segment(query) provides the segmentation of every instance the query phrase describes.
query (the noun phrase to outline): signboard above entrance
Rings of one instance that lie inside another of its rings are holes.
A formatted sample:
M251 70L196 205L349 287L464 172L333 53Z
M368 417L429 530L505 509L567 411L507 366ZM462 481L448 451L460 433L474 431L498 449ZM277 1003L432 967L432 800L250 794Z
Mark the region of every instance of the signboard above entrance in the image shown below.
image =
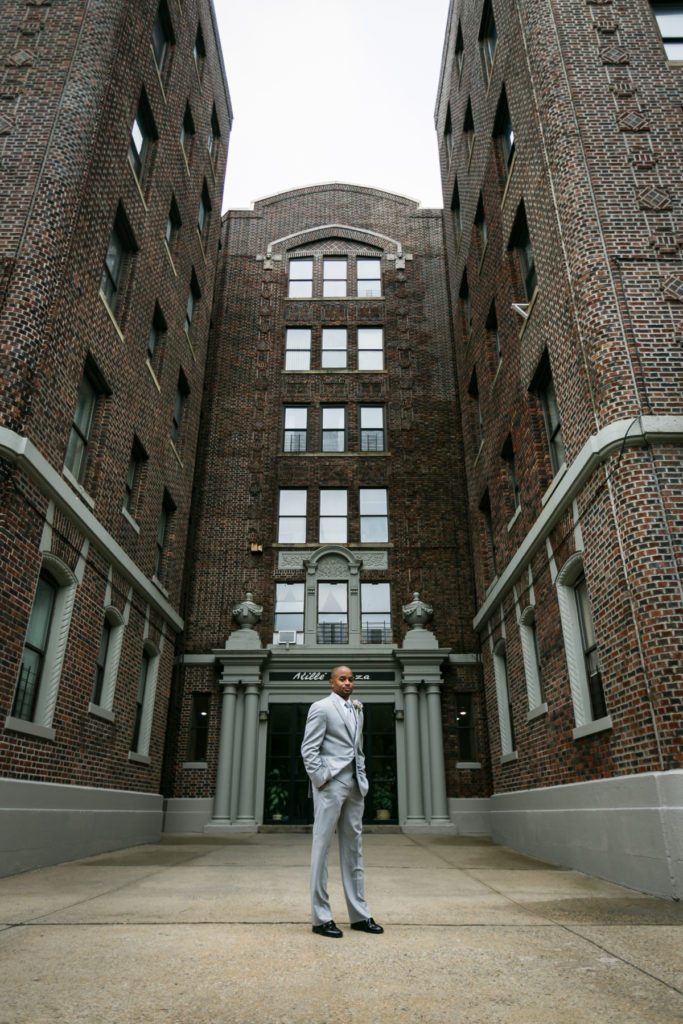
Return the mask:
M330 672L313 670L281 671L274 670L269 673L270 682L327 682ZM354 672L354 678L357 683L375 681L394 681L396 675L390 671L377 671L362 673Z

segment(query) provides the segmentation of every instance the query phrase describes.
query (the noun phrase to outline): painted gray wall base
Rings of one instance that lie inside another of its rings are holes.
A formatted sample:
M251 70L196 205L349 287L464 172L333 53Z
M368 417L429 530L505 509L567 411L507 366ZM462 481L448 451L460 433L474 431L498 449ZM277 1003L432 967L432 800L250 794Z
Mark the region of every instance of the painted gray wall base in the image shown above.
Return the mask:
M670 898L683 897L683 770L598 780L563 786L493 795L491 799L492 837L495 841L549 862L578 870L641 891Z
M212 820L213 806L213 798L169 798L164 801L164 815L163 830L165 834L194 833L202 833L205 826Z
M162 813L162 797L153 794L7 779L0 779L0 877L129 846L158 841L161 833Z
M463 835L490 835L491 831L490 810L490 798L449 798L448 803L449 817L456 827L458 834Z

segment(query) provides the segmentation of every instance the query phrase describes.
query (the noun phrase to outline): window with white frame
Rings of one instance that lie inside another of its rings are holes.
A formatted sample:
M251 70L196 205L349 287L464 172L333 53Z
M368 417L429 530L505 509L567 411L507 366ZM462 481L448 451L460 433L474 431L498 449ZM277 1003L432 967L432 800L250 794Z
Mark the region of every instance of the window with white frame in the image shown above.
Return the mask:
M323 258L323 297L345 297L347 294L347 287L348 265L346 258L330 257Z
M278 536L278 542L287 544L300 543L306 543L306 523L307 491L303 489L281 489L279 495Z
M384 332L382 327L359 327L357 337L358 352L357 356L358 362L358 370L369 371L384 370Z
M380 258L374 258L358 257L356 264L357 274L357 295L360 297L379 297L382 293L381 270L381 262Z
M577 728L587 726L594 722L604 720L607 727L611 724L607 712L590 599L588 593L581 554L577 553L569 558L558 575L556 582L564 643Z
M346 448L346 409L342 406L323 406L321 412L321 451L326 452L343 452Z
M312 296L313 292L313 258L294 258L289 261L288 269L289 273L288 290L288 296L291 298L307 298Z
M529 711L533 711L541 706L545 701L545 697L542 667L537 633L535 609L531 604L521 612L519 625L526 681Z
M338 327L323 327L322 332L321 355L321 368L326 369L345 369L347 365L347 356L348 342L347 329Z
M285 338L285 370L292 371L309 371L311 364L311 328L300 328L287 328Z
M149 756L149 751L159 659L159 652L151 643L146 642L143 650L138 678L134 718L134 725L130 749L131 753L144 757Z
M503 758L513 753L516 748L512 707L505 642L501 640L496 644L493 654L494 673L498 711L501 752Z
M111 711L113 704L113 700L123 636L123 619L116 609L110 608L105 610L100 638L100 643L94 673L91 703L96 706Z
M284 410L283 451L288 452L305 452L307 448L307 434L308 410L306 406L286 406Z
M322 644L337 644L348 643L349 630L348 625L348 584L344 582L320 582L318 586L317 603L317 643Z
M274 626L275 633L274 638L274 643L282 643L287 642L299 644L304 644L304 615L305 585L302 581L294 583L276 583Z
M391 623L391 606L390 583L361 583L361 638L363 643L376 644L392 643Z
M321 489L320 494L319 537L320 544L335 543L346 544L348 533L348 495L346 489Z
M388 541L388 521L387 490L383 488L361 488L359 495L360 517L360 542L365 543L380 543Z
M360 450L366 452L380 452L385 450L384 410L382 406L360 406Z

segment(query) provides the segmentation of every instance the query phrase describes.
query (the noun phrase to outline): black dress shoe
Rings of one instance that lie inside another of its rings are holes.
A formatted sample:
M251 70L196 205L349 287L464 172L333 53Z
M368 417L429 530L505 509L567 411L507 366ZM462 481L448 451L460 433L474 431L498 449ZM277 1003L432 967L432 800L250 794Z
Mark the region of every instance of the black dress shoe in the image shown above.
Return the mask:
M377 924L372 917L370 918L351 923L351 929L361 931L372 934L382 934L384 931L383 927Z
M333 920L331 920L323 924L315 926L312 926L312 932L324 936L334 938L339 938L343 936L343 932L338 928Z

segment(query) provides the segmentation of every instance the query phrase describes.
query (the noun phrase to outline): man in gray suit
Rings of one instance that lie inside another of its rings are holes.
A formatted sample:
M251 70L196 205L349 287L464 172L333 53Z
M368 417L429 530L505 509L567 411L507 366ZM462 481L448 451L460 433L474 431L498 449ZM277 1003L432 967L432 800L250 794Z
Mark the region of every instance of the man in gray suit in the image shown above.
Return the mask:
M310 706L301 751L305 768L311 782L314 805L314 820L311 865L312 932L328 937L339 938L344 934L333 922L327 889L328 853L335 826L338 832L341 874L351 928L371 934L381 934L384 930L373 919L365 899L361 833L364 801L368 788L362 744L363 716L360 702L350 700L354 684L353 671L346 666L338 666L330 672L331 695Z

